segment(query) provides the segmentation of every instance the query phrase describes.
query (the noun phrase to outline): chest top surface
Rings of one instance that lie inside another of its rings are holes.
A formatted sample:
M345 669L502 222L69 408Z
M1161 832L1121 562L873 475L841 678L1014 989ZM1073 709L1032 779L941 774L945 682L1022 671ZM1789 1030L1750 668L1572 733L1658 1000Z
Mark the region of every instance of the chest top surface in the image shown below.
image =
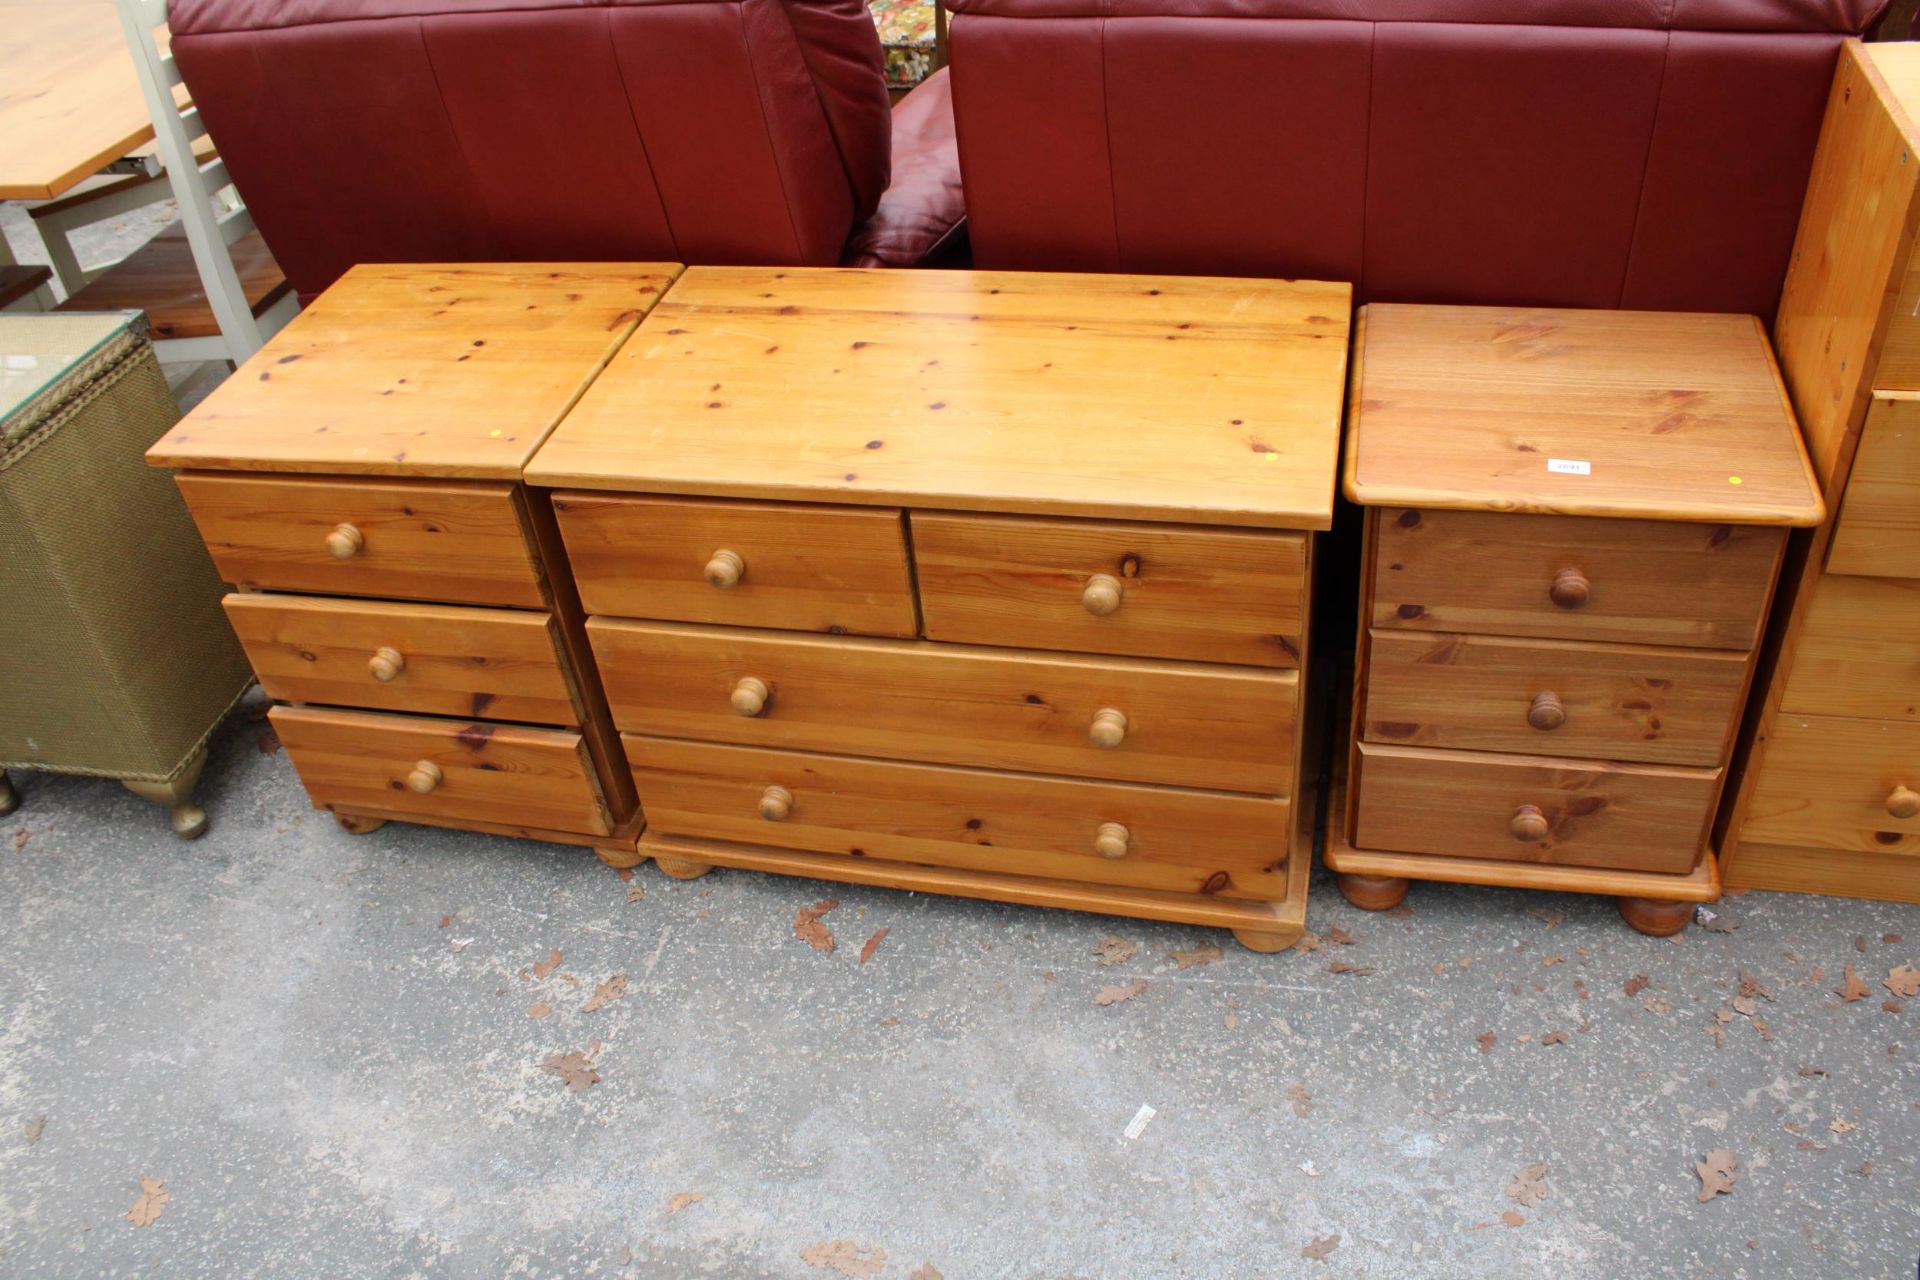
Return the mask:
M160 466L519 480L522 466L592 378L656 302L680 269L666 264L360 265L348 272L148 451L148 461Z
M1344 492L1359 504L1798 526L1819 523L1825 507L1763 329L1754 316L1373 304L1362 311L1345 464Z
M541 449L525 473L531 483L571 487L1321 529L1330 524L1350 316L1350 286L1307 282L1056 274L781 268L690 268Z

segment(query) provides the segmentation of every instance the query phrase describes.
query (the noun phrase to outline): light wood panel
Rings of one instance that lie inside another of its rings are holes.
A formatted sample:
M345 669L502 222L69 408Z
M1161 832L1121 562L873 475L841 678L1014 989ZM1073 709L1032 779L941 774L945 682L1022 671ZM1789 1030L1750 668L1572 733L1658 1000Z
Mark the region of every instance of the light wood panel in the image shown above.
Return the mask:
M252 476L189 471L175 478L222 578L241 587L501 605L539 606L544 603L540 572L528 547L513 486L500 483L356 480ZM346 558L334 553L354 547L347 525L360 543Z
M935 864L965 869L1242 898L1278 899L1285 894L1289 808L1285 800L858 759L622 735L652 833L774 845L819 853ZM769 822L759 811L767 787L785 787L792 804L785 819ZM1126 827L1124 853L1112 858L1095 851L1104 823Z
M1920 793L1920 723L1780 714L1775 719L1742 830L1742 858L1747 843L1802 845L1866 852L1920 853L1920 814L1900 818L1890 811L1890 800L1900 788Z
M148 451L149 461L162 466L519 480L525 463L678 272L671 264L361 265L351 269Z
M527 479L541 485L1321 529L1330 522L1350 314L1350 286L1292 281L1023 273L692 267L529 466Z
M1795 714L1920 721L1920 581L1823 575L1813 582L1790 665L1784 674L1785 688L1780 709Z
M1369 637L1364 735L1368 740L1392 744L1706 766L1720 764L1741 706L1748 658L1740 653L1693 649L1641 647L1373 629Z
M897 510L563 492L554 496L553 505L585 607L589 613L823 632L912 636L917 628L902 514ZM726 551L738 580L724 589L708 577L709 566Z
M1749 526L1385 508L1370 513L1378 532L1370 621L1379 627L1746 650L1756 643L1786 536L1783 530ZM1565 608L1554 599L1555 583L1570 573L1588 585L1586 604Z
M1281 795L1292 792L1297 675L1227 667L1058 656L1036 652L905 642L810 638L760 631L593 619L587 627L619 728L648 735ZM1092 742L1093 723L1105 710L1121 713L1119 722L1101 721L1121 739L1111 748ZM747 680L746 705L760 705L758 714L742 714L733 701Z
M1874 173L1879 189L1860 193L1873 202L1865 212L1894 227L1904 217L1910 238L1919 213L1909 204L1880 204L1888 195L1912 197L1912 167L1920 134L1915 127L1920 118L1920 53L1911 42L1894 41L1850 47L1845 56L1840 82L1852 88L1863 78L1878 91L1868 106L1873 115L1888 117L1901 136L1899 174ZM1912 249L1904 249L1900 261L1904 264L1897 297L1885 313L1887 332L1871 383L1877 388L1920 389L1920 263ZM1875 118L1870 138L1876 142L1884 140L1889 120ZM1863 155L1883 162L1892 154L1890 149ZM1856 137L1849 135L1843 140L1852 144ZM1848 211L1857 219L1860 211Z
M562 725L578 725L579 713L560 663L554 620L546 613L237 592L225 598L226 612L267 695L278 700Z
M367 712L279 706L268 716L316 807L415 815L607 835L614 829L593 782L583 741L578 732ZM428 791L417 790L411 781L425 762L440 774Z
M1876 393L1871 401L1828 552L1826 567L1829 573L1920 579L1920 395Z
M1911 853L1873 852L1765 844L1749 841L1741 844L1738 860L1727 869L1728 887L1842 896L1898 902L1920 902L1920 857Z
M1358 745L1357 816L1352 843L1363 849L1505 861L1586 866L1676 874L1692 870L1703 847L1718 788L1719 770L1433 750L1364 743ZM1530 805L1538 836L1522 836L1520 813Z
M1282 667L1298 666L1305 615L1306 544L1302 535L1105 522L915 512L910 517L924 626L928 639ZM1116 606L1103 616L1090 611L1087 594L1104 588Z

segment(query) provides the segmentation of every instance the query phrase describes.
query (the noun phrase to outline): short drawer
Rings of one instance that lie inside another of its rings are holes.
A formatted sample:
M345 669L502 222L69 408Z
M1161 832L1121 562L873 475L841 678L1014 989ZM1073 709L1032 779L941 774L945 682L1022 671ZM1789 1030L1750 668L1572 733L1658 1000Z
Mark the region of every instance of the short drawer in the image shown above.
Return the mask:
M1703 849L1718 790L1720 771L1631 764L1615 764L1361 744L1354 844L1363 849L1670 873L1690 872Z
M1721 764L1741 707L1747 668L1747 655L1716 650L1647 647L1375 629L1370 634L1366 673L1364 737L1380 743L1708 766Z
M268 717L316 807L483 822L590 835L611 835L612 825L596 784L581 735L571 731L366 712L283 706L273 708Z
M1378 627L1745 650L1753 647L1769 601L1786 531L1778 528L1382 507L1375 512L1371 622Z
M887 762L622 735L651 830L662 833L777 846L823 853L1257 900L1279 900L1285 892L1289 805L1284 800Z
M1920 853L1920 723L1783 715L1776 715L1739 835L1742 842L1808 845L1823 848L1909 854Z
M578 710L559 653L555 622L543 612L246 593L226 596L226 612L266 693L277 700L562 725L580 724Z
M1912 579L1920 577L1920 396L1876 394L1867 415L1824 566L1829 573Z
M1821 574L1801 622L1797 643L1793 649L1781 708L1790 713L1920 722L1920 580Z
M1297 673L1117 659L1084 658L916 642L803 637L779 633L594 618L587 630L619 728L648 735L1282 795L1292 792Z
M271 477L189 472L176 479L222 578L237 586L479 604L538 607L545 603L540 572L526 539L513 485L455 481L385 481Z
M1296 668L1305 616L1306 538L1301 534L1145 524L915 512L911 517L925 635L932 640Z
M585 610L594 614L832 633L914 636L916 622L902 513L894 509L563 492L552 499Z

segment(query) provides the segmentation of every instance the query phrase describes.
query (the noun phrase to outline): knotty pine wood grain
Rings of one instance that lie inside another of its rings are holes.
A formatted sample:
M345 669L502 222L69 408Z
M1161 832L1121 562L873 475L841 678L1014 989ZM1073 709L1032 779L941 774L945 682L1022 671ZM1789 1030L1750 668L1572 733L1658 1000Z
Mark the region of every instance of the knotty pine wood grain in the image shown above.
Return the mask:
M1781 710L1798 715L1821 715L1920 722L1920 581L1824 574L1812 583L1791 665L1786 673Z
M1828 573L1920 579L1920 394L1876 392L1871 402L1850 471L1826 563Z
M1912 722L1782 714L1776 718L1745 815L1741 843L1798 845L1881 854L1920 854L1920 816L1899 819L1887 811L1887 799L1897 785L1920 791L1920 723Z

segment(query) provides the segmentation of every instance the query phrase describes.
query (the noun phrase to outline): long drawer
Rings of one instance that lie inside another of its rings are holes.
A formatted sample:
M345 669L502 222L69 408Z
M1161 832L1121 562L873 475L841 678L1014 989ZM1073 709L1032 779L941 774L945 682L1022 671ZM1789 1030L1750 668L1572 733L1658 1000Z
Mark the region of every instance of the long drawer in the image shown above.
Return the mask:
M1831 541L1825 568L1831 573L1920 579L1920 396L1909 393L1876 393L1862 427L1861 437Z
M1700 649L1664 648L1374 629L1368 639L1364 734L1369 741L1434 747L1710 766L1720 763L1739 713L1747 666L1745 654Z
M609 835L613 827L596 785L581 735L572 731L378 713L281 706L268 716L316 807L483 822L594 835Z
M1783 696L1782 710L1790 713L1920 722L1920 580L1909 578L1869 578L1830 574L1819 575L1804 613Z
M1457 511L1384 508L1376 512L1372 622L1377 627L1744 650L1753 647L1769 598L1786 531L1777 528Z
M1920 723L1791 715L1777 714L1741 831L1741 842L1814 846L1835 849L1909 854L1920 853Z
M1359 785L1354 844L1365 849L1672 873L1691 871L1703 848L1718 788L1720 770L1530 758L1523 756L1431 750L1361 743Z
M619 728L650 735L1282 795L1292 788L1297 673L906 642L803 637L774 632L594 619L587 629Z
M1164 890L1266 900L1284 898L1289 825L1287 800L1064 779L680 741L626 734L623 741L653 832L777 846L807 851Z

